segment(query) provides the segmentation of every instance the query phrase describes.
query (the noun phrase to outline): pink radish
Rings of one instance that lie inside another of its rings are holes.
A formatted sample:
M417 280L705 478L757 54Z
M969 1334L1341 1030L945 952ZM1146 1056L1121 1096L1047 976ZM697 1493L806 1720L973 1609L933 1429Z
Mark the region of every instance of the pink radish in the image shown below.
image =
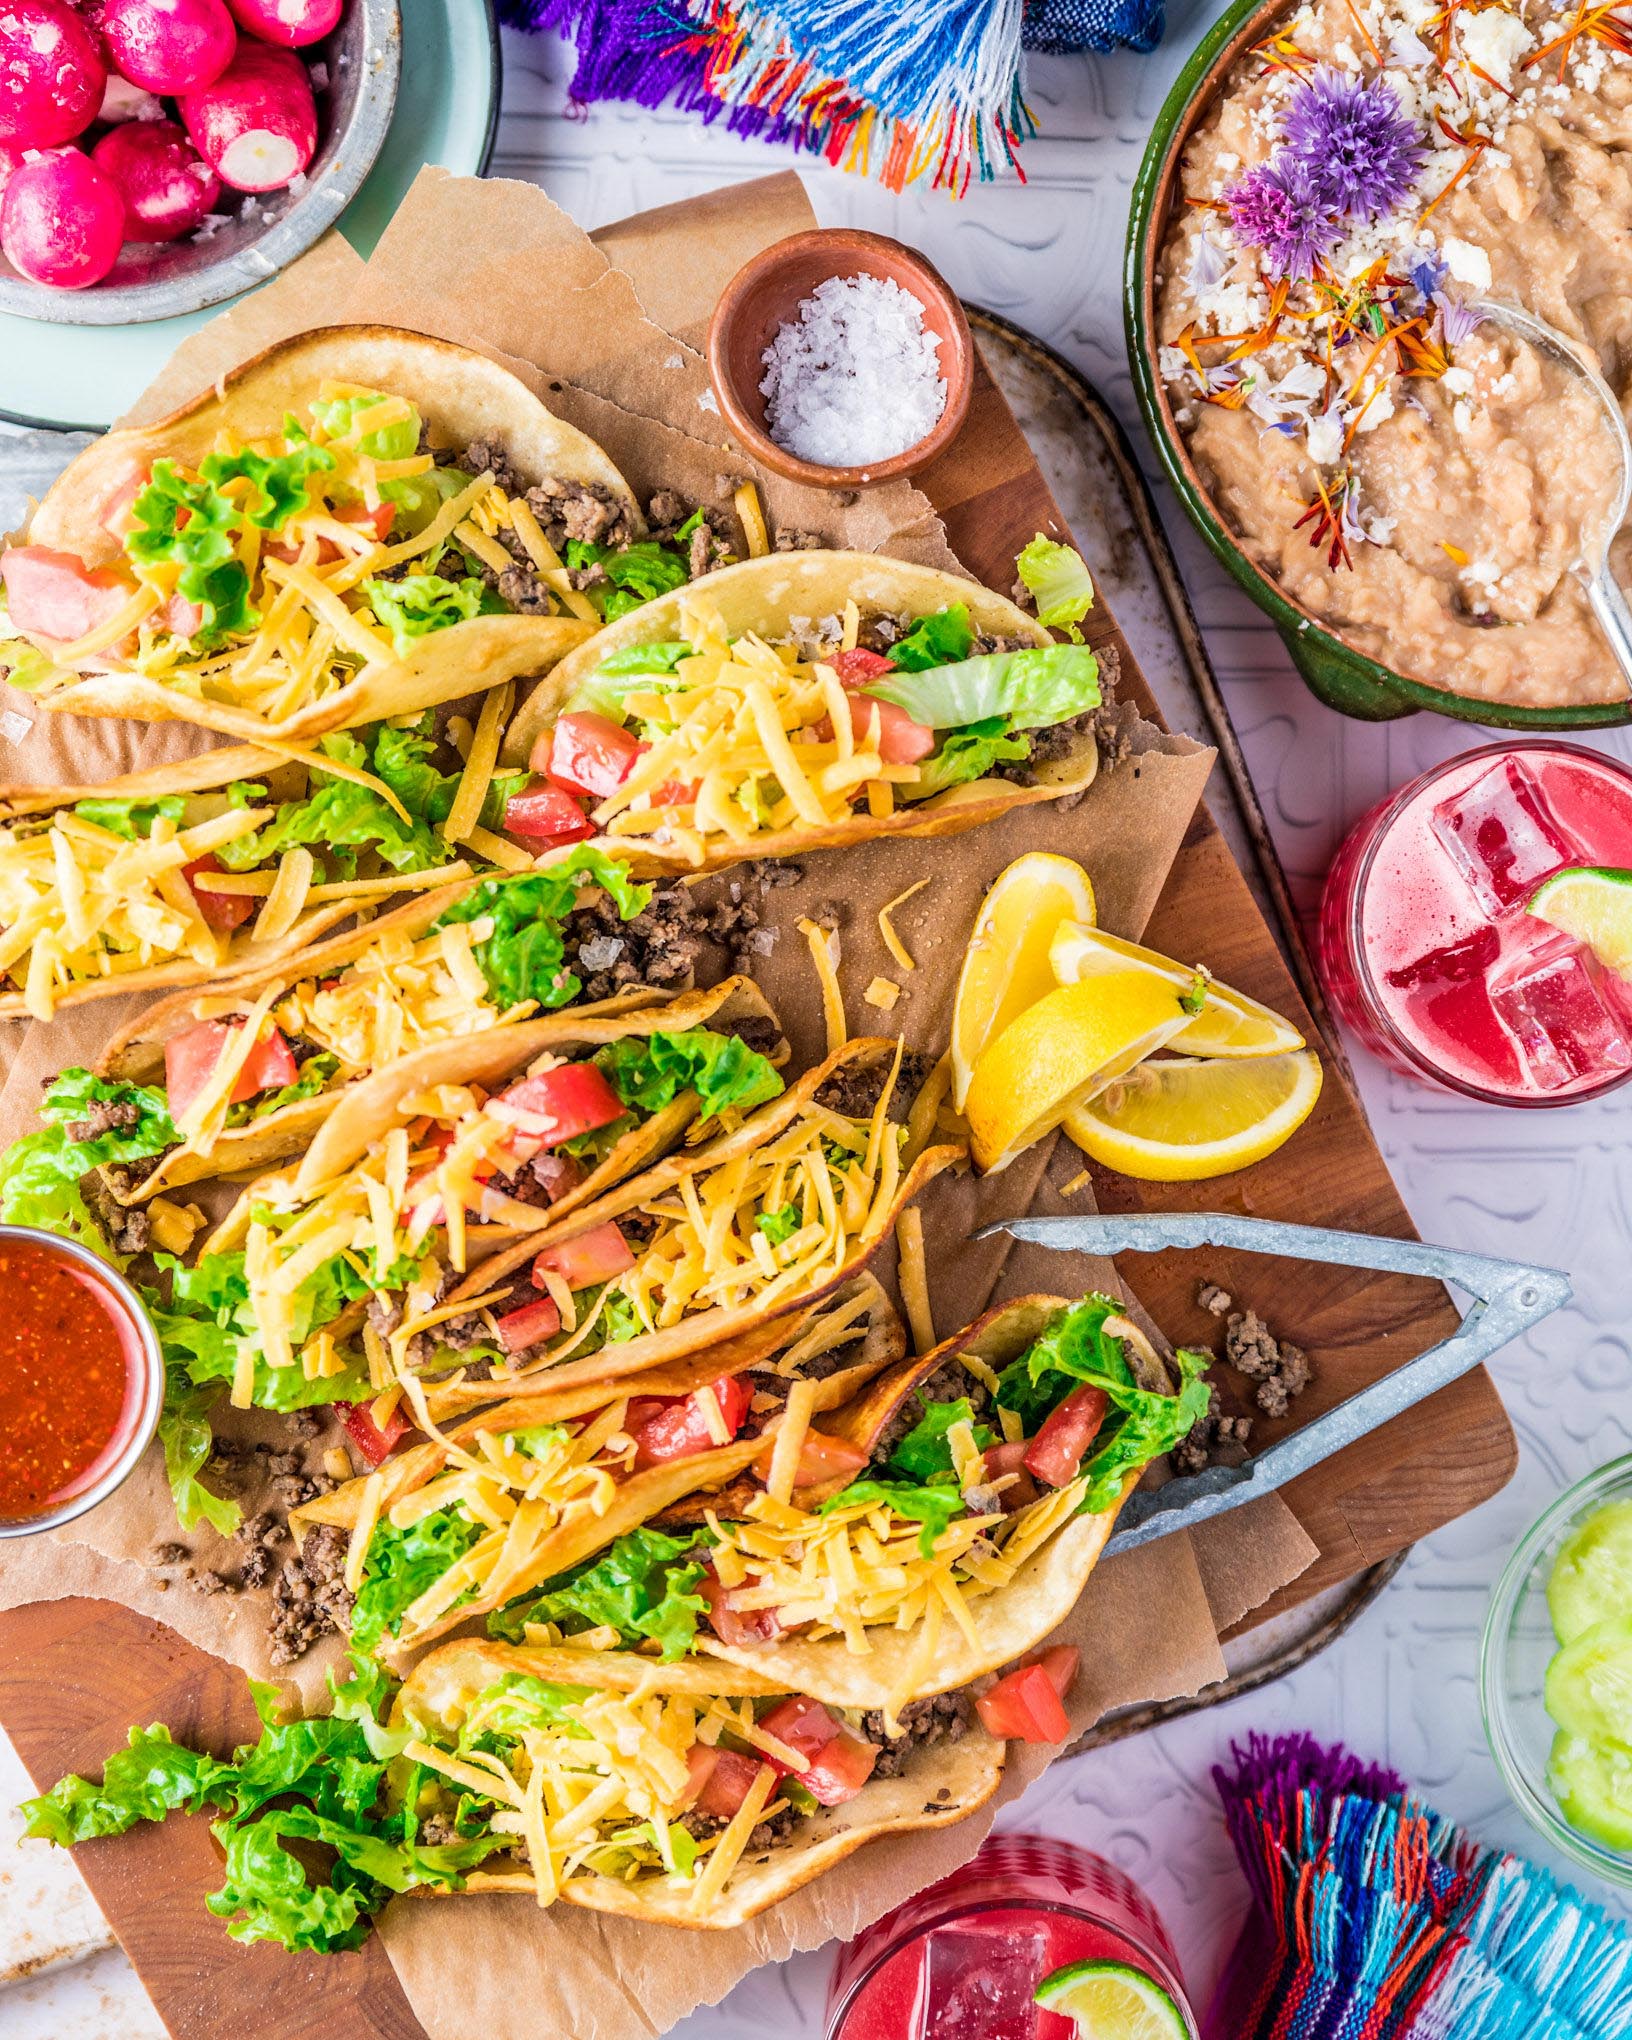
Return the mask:
M96 283L114 267L124 237L125 201L117 185L82 152L68 149L30 159L11 175L0 203L0 248L17 272L37 283L63 289L81 289Z
M236 32L223 0L98 0L93 16L115 68L132 83L154 93L179 93L204 87L220 76L230 62L236 46Z
M99 122L111 125L133 120L158 120L164 118L164 109L159 98L135 85L115 72L110 72L97 117Z
M344 9L344 0L227 0L240 30L267 43L289 48L303 47L321 40L334 30Z
M2 199L6 184L16 169L20 167L25 160L24 152L8 144L0 144L0 199Z
M0 0L0 141L15 142L28 149L49 149L75 138L97 115L107 77L107 65L93 29L61 0Z
M249 193L282 189L305 170L317 146L317 123L311 83L302 61L288 51L247 40L241 43L230 67L213 85L181 97L180 111L188 133L203 158L227 185Z
M125 239L140 242L167 242L194 231L219 198L221 181L199 157L178 125L168 121L144 121L122 124L103 136L92 151L92 161L120 187L126 205Z

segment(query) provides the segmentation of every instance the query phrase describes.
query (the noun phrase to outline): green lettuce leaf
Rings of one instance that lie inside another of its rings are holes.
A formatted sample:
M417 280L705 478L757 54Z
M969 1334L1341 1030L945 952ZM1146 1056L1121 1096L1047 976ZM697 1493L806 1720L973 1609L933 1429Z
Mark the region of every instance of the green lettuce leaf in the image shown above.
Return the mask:
M883 1503L904 1519L920 1522L919 1550L925 1558L933 1556L936 1541L965 1507L957 1484L917 1484L867 1478L851 1484L821 1506L820 1514L863 1503Z
M919 619L888 650L895 667L904 672L924 670L966 660L972 649L975 635L966 605L957 603Z
M997 764L1022 761L1030 755L1032 746L1029 737L1011 734L1007 718L999 716L948 733L934 754L919 763L919 779L903 791L903 797L917 801L984 776Z
M539 871L485 880L441 913L436 927L491 918L494 932L472 950L497 1004L503 1007L533 999L546 1011L569 1004L582 988L582 980L565 968L563 925L578 903L580 888L591 883L611 895L623 920L633 919L649 902L652 888L632 881L624 864L580 845L563 860Z
M549 1682L528 1674L508 1673L482 1694L480 1734L518 1737L526 1729L536 1727L572 1727L576 1711L593 1692L594 1688ZM461 1736L461 1748L466 1746L466 1736Z
M282 456L266 456L246 447L234 453L210 453L200 463L200 474L219 490L235 479L248 479L252 491L241 498L243 519L259 529L280 532L293 516L309 507L312 499L310 484L313 474L332 471L335 463L331 453L303 439Z
M1056 645L979 656L921 671L885 674L864 686L863 693L896 703L922 725L939 729L964 728L1002 716L1012 731L1044 727L1073 718L1101 704L1098 660L1086 646Z
M353 1655L373 1655L385 1638L393 1636L405 1610L469 1551L483 1533L481 1526L451 1504L401 1530L383 1517L370 1543L365 1572L352 1615L350 1637Z
M1079 553L1074 548L1049 540L1040 533L1019 553L1016 563L1019 578L1033 596L1039 622L1048 627L1065 628L1074 642L1082 643L1082 634L1078 627L1094 603L1095 593L1091 577Z
M686 556L676 548L654 540L643 540L615 549L577 540L569 540L565 550L565 564L575 571L599 564L607 578L586 591L601 609L605 620L611 622L651 599L685 585L690 576Z
M144 839L151 835L155 822L161 817L180 824L186 804L184 795L171 795L148 800L88 798L74 803L73 812L80 818L126 840Z
M693 646L682 640L669 640L650 644L629 646L605 658L596 670L597 676L634 676L673 675L681 661L693 655Z
M360 452L373 459L387 461L411 458L418 450L422 420L417 408L409 404L409 415L388 426L364 432L358 443ZM309 408L314 419L330 439L348 436L362 413L387 400L387 392L364 391L350 396L312 402Z
M104 1164L137 1162L161 1154L179 1141L163 1090L102 1079L82 1067L64 1070L45 1090L38 1109L47 1126L16 1141L0 1158L0 1218L9 1223L30 1225L81 1241L113 1259L79 1186L84 1176ZM68 1127L86 1118L95 1102L135 1105L138 1116L132 1124L77 1142Z
M176 592L201 609L202 621L192 641L201 647L253 630L260 620L249 600L249 575L235 554L235 539L243 518L235 504L207 479L189 480L171 459L155 460L149 482L137 492L131 507L132 523L122 542L127 556L138 565L181 564Z
M210 1255L189 1269L163 1253L154 1257L157 1267L171 1277L168 1302L157 1290L143 1288L142 1294L166 1356L193 1389L233 1381L241 1351L248 1346L255 1355L251 1400L254 1406L284 1412L346 1400L365 1399L369 1392L365 1376L353 1371L308 1380L299 1366L275 1368L266 1363L260 1331L251 1313L243 1252ZM371 1293L371 1279L337 1256L304 1282L295 1294L292 1333L297 1347L319 1326L331 1321L348 1302Z
M165 1388L158 1433L178 1524L184 1532L191 1532L204 1520L222 1536L232 1535L242 1520L242 1508L236 1500L214 1494L200 1479L213 1451L214 1438L208 1412L220 1397L220 1383L212 1379L199 1386L189 1379L184 1365L171 1362L167 1355Z
M746 1111L780 1095L784 1082L766 1058L735 1037L700 1027L679 1032L627 1037L599 1049L592 1058L626 1106L649 1116L667 1106L684 1090L697 1093L705 1121L732 1107Z
M10 685L23 692L32 692L51 680L57 670L52 659L25 638L6 635L8 617L2 595L0 597L0 675Z
M167 1727L157 1723L147 1728L131 1727L128 1746L107 1758L99 1785L70 1773L44 1794L21 1803L26 1835L66 1846L96 1837L121 1834L142 1820L161 1820L173 1811L198 1812L205 1804L230 1805L233 1767L174 1742Z
M760 1212L755 1219L756 1229L763 1233L773 1246L780 1245L799 1230L802 1220L801 1209L797 1203L790 1203L773 1210Z
M226 1122L228 1126L240 1126L265 1117L286 1107L321 1095L340 1066L339 1057L323 1052L309 1057L300 1067L300 1074L294 1082L270 1093L263 1093L229 1106Z
M983 1450L995 1442L995 1435L989 1427L975 1424L972 1404L966 1396L952 1401L925 1404L919 1422L902 1437L889 1459L889 1466L916 1483L956 1482L956 1472L946 1434L959 1422L971 1423L976 1444Z
M664 1662L684 1657L694 1641L698 1622L707 1612L707 1600L692 1591L706 1570L707 1532L673 1537L648 1526L620 1536L605 1552L552 1582L533 1601L516 1603L489 1616L489 1635L521 1642L528 1624L555 1623L568 1635L610 1624L625 1646L656 1641Z
M427 711L415 725L399 728L382 723L374 735L371 771L398 796L410 813L432 828L439 828L451 811L460 784L460 773L442 773L432 761L436 748L434 713ZM502 826L505 801L530 776L524 771L494 773L479 818L481 826L496 829Z
M396 580L368 578L360 586L377 620L389 630L398 658L408 656L419 639L461 621L470 620L482 611L487 589L479 578L469 575L455 582L435 573L421 572Z
M374 790L337 777L324 777L307 799L280 803L271 820L253 833L220 846L217 854L228 869L248 871L300 844L315 849L325 869L345 878L355 875L358 851L371 851L385 864L397 871L432 869L449 860L452 851L436 831L418 819L407 822ZM372 770L370 754L356 737L343 733L322 738L321 748L339 762Z

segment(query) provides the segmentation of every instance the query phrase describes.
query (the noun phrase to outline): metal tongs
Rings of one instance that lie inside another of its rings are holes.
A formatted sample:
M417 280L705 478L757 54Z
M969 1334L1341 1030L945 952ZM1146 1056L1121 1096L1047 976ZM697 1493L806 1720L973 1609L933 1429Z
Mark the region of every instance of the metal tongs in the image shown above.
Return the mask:
M1134 1492L1124 1505L1107 1552L1129 1549L1213 1518L1279 1488L1466 1373L1570 1300L1571 1282L1559 1271L1424 1243L1308 1226L1205 1213L1026 1218L998 1222L975 1235L979 1240L1001 1234L1052 1249L1101 1255L1213 1246L1385 1272L1423 1276L1454 1284L1476 1299L1457 1332L1238 1467L1217 1466Z

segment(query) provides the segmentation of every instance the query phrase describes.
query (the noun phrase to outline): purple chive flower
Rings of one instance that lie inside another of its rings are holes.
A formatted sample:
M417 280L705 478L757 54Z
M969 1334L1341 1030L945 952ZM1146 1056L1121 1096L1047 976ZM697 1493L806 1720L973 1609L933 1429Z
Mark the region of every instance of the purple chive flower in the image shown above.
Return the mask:
M1477 306L1455 298L1442 291L1435 291L1432 301L1440 311L1443 343L1448 348L1454 349L1466 341L1484 321L1485 315Z
M1341 228L1331 201L1318 191L1305 170L1280 152L1266 164L1255 166L1222 194L1234 228L1243 240L1262 249L1269 275L1295 282L1308 278L1317 263L1341 238Z
M1374 221L1393 211L1406 196L1426 153L1415 124L1403 111L1393 87L1380 76L1366 81L1323 65L1301 84L1285 119L1285 134L1290 156L1307 172L1319 194L1344 214Z
M1433 300L1448 273L1448 265L1431 249L1414 251L1415 259L1411 262L1409 272L1411 281L1425 303Z

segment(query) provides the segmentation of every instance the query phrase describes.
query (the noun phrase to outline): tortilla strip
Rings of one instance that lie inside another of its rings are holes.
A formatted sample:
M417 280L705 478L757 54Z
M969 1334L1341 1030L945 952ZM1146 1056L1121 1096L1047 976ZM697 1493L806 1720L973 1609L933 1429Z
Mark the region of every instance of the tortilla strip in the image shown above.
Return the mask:
M959 1742L915 1746L900 1777L869 1779L853 1800L803 1817L787 1840L769 1849L749 1844L719 1900L705 1917L691 1911L689 1889L672 1887L659 1875L632 1884L597 1875L569 1879L559 1894L566 1903L699 1930L735 1928L822 1874L871 1839L893 1832L948 1825L973 1813L995 1793L1001 1780L1007 1747L975 1727ZM788 1690L777 1680L692 1659L668 1665L631 1655L459 1641L429 1654L409 1677L392 1712L394 1726L406 1721L451 1731L480 1694L511 1672L555 1682L626 1691L636 1688L708 1698L772 1697ZM466 1891L536 1893L532 1876L519 1871L474 1871L465 1881Z
M819 617L841 612L851 600L866 614L926 614L956 602L967 606L975 631L1047 646L1055 641L1036 618L987 588L938 570L863 553L816 551L775 555L714 571L702 582L646 603L606 627L554 667L509 725L500 758L507 765L525 763L533 744L583 682L613 654L680 636L682 607L692 596L718 610L731 637L753 633L772 640L785 633L790 616ZM607 836L591 840L626 861L638 875L718 870L747 858L784 858L886 836L933 836L962 832L1024 805L1084 791L1098 774L1098 744L1091 729L1077 734L1069 754L1038 767L1038 784L1028 787L990 778L967 782L921 803L899 804L889 816L875 818L864 809L835 824L768 831L739 844L724 836L706 838L700 864L645 837Z
M914 1699L953 1690L1033 1649L1057 1628L1076 1603L1110 1536L1121 1505L1139 1478L1131 1474L1115 1506L1096 1514L1075 1516L1026 1559L1008 1584L979 1596L977 1649L951 1621L943 1626L932 1661L912 1687ZM711 1655L744 1668L759 1667L828 1705L868 1708L888 1706L913 1666L917 1631L880 1627L869 1630L867 1655L851 1654L843 1636L811 1641L787 1636L759 1651L699 1636L699 1644ZM1070 1307L1069 1299L1034 1294L994 1308L921 1358L910 1359L881 1377L827 1429L869 1448L908 1393L949 1359L971 1352L997 1371L1030 1347L1054 1313ZM1144 1388L1171 1393L1174 1382L1161 1362L1129 1341L1130 1360Z
M522 381L487 356L442 340L382 325L324 327L280 343L245 363L164 421L109 432L83 451L45 495L29 525L23 542L71 551L93 569L123 560L122 542L102 522L121 490L162 457L196 468L224 428L246 441L279 433L286 413L300 411L326 379L358 384L413 401L437 446L458 447L496 439L517 473L530 483L554 476L602 487L624 503L638 536L645 528L630 488L600 446L552 414ZM274 722L234 705L199 700L133 671L90 673L34 696L50 712L190 721L239 737L300 738L418 710L543 670L592 633L592 626L575 618L473 617L422 639L408 659L371 662L350 683Z

